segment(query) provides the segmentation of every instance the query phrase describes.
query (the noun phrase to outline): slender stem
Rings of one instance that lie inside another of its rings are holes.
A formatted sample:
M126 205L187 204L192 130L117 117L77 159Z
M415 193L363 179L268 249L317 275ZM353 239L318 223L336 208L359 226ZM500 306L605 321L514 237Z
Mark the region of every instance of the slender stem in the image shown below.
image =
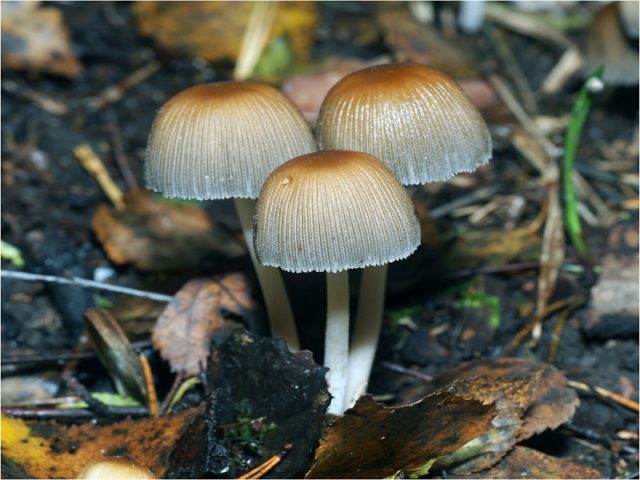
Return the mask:
M243 231L250 256L254 266L263 295L273 337L283 337L292 351L300 351L300 345L295 322L286 289L280 271L276 268L264 266L258 262L255 252L253 241L253 219L256 201L251 199L243 199L235 198L234 202Z
M336 273L327 273L327 320L325 340L325 356L324 363L329 369L327 376L329 391L333 397L327 413L340 416L344 411L349 355L349 289L348 270Z
M362 273L358 307L351 347L349 362L346 407L351 407L362 394L366 393L368 381L372 368L383 318L387 269L386 263L385 265L365 268Z

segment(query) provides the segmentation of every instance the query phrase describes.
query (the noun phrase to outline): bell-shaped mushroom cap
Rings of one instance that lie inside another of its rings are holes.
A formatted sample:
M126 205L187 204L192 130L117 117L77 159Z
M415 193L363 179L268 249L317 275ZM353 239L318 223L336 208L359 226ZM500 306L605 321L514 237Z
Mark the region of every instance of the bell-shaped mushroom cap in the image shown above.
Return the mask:
M78 478L83 479L95 480L142 479L151 479L155 478L150 472L133 461L122 457L113 457L92 463L86 466L81 473L78 474Z
M249 82L221 82L200 85L187 89L166 102L157 115L149 137L146 155L145 172L147 186L152 190L161 192L164 196L191 199L257 198L261 186L269 173L288 159L315 150L313 136L300 111L283 93L268 85Z
M445 180L460 172L473 171L491 158L491 138L486 124L481 115L451 78L436 70L417 64L390 64L371 67L348 75L335 85L324 100L319 117L317 133L321 149L343 149L367 152L382 160L406 186Z
M412 203L405 190L389 169L380 161L368 154L350 151L323 151L300 156L280 166L267 179L258 198L254 228L254 242L258 258L263 265L279 267L290 272L307 272L312 271L335 272L347 269L386 264L406 257L415 251L420 241L420 228Z

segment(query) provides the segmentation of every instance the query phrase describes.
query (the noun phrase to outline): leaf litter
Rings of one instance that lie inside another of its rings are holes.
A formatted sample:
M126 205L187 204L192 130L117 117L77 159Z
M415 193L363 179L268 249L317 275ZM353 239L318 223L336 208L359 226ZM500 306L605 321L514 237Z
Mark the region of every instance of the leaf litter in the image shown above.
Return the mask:
M255 307L251 298L249 286L245 277L240 274L229 274L215 279L191 279L175 296L175 301L169 304L161 314L153 329L152 336L153 345L163 358L169 362L173 371L196 376L206 364L209 353L210 340L216 331L231 328L224 317L225 311L245 318Z
M158 199L147 192L138 190L124 195L125 211L117 212L105 204L99 205L94 215L92 223L93 230L112 262L118 265L132 264L140 270L153 272L186 271L195 269L207 258L230 258L240 256L247 250L225 230L212 222L203 210L195 206L176 203Z

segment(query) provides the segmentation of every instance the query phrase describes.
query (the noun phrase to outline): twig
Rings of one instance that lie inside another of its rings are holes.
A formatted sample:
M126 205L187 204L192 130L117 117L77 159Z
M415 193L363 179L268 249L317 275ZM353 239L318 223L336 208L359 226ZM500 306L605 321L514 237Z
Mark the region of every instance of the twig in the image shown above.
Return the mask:
M488 79L491 85L494 89L496 93L524 128L528 132L543 146L548 155L553 158L557 157L561 154L561 149L557 148L552 142L548 140L534 121L529 116L525 111L509 88L502 79L495 75L489 75Z
M468 194L458 198L457 199L430 210L428 215L433 219L440 218L459 208L470 204L476 201L490 197L498 190L498 186L494 185L478 189Z
M563 308L567 308L574 309L586 301L585 297L579 294L567 299L557 301L547 306L543 312L537 315L524 327L518 332L506 350L507 353L514 351L536 326L551 314Z
M123 145L121 132L118 127L115 114L113 112L109 112L110 120L106 127L110 135L111 141L113 147L114 157L122 175L126 182L129 190L133 191L139 189L136 177L133 172L126 156Z
M177 390L171 397L167 396L168 405L166 408L166 413L170 413L175 405L179 402L186 393L192 386L200 384L200 379L194 376L189 378L182 382Z
M633 411L640 412L640 404L632 400L626 398L616 393L601 387L594 386L590 386L584 383L571 380L568 380L567 384L572 388L591 393L595 392L598 395L602 397L613 401Z
M180 370L176 375L168 393L166 395L160 407L160 414L163 415L169 412L169 407L173 404L172 400L176 394L177 391L183 382L184 373Z
M510 48L506 45L503 33L491 25L486 25L485 30L494 47L495 51L505 67L507 73L509 74L527 112L532 115L536 115L538 111L537 103L529 85L527 79L519 65Z
M40 355L27 355L5 356L1 356L1 364L5 365L37 363L45 363L70 361L75 360L88 359L96 357L96 354L93 350L88 352L71 352L49 353ZM150 339L132 343L133 349L140 349L149 347L151 343Z
M411 369L406 368L396 364L389 362L385 361L381 364L388 369L400 373L412 376L424 381L425 382L429 382L433 381L433 377L430 375Z
M3 80L1 84L2 90L33 102L34 103L45 111L54 115L63 115L68 112L68 108L64 103L49 97L42 93L31 89L23 85L19 85L15 82L10 80Z
M581 426L575 424L571 422L567 422L561 426L571 432L582 438L600 443L606 446L610 446L612 442L608 438L601 434L591 429Z
M293 446L292 444L286 444L281 452L273 456L265 462L252 470L240 476L237 480L244 480L249 479L260 478L270 471L278 464L279 464Z
M568 47L565 51L557 63L547 75L542 85L541 90L545 94L550 95L558 93L568 80L570 78L581 69L584 63L584 59L577 47Z
M149 362L144 354L140 354L139 357L142 368L144 374L147 397L147 404L149 412L152 417L159 417L159 412L158 399Z
M149 299L160 302L172 302L176 299L173 296L139 290L131 288L112 285L101 282L93 281L77 277L66 278L48 275L35 274L26 272L21 272L1 270L0 276L4 278L11 278L28 281L40 281L63 284L81 286L87 288L110 291Z
M26 418L49 419L65 419L96 418L96 413L87 409L36 409L6 408L2 407L2 413L13 417ZM148 411L146 407L110 407L109 417L140 417L148 415Z
M573 42L559 30L527 13L516 11L515 9L507 7L499 2L492 2L487 4L485 13L487 20L498 23L507 28L521 34L527 35L540 40L546 41L565 48L573 46Z
M122 211L126 208L123 199L123 193L113 180L101 160L88 144L82 144L74 147L74 153L81 163L84 168L96 179L107 196L114 205L118 211Z
M98 110L121 100L126 92L144 81L159 69L161 63L153 61L148 64L135 71L123 80L114 85L110 86L103 90L96 96L87 100L87 105L90 110Z
M547 363L554 364L560 342L561 335L567 318L571 310L568 309L559 314L554 329L552 333L551 341L547 358Z
M267 40L273 26L278 6L278 2L274 1L263 1L261 2L254 2L244 36L233 74L233 80L246 80L252 73L264 49Z
M110 407L92 396L86 388L73 376L69 374L70 375L65 375L65 380L69 388L73 390L84 402L88 404L90 410L96 414L101 415L110 415Z

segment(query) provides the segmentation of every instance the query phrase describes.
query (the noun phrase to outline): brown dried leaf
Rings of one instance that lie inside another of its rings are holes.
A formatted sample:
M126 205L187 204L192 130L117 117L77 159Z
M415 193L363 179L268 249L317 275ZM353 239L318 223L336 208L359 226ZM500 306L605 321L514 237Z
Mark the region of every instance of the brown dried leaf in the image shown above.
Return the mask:
M70 35L63 18L62 13L56 8L50 7L40 8L37 2L3 2L1 23L2 33L2 67L10 69L48 73L73 78L78 77L82 67L73 54L70 43Z
M602 478L602 474L593 468L579 465L565 459L557 458L523 446L517 446L492 468L465 478L510 479L581 479Z
M25 474L25 478L76 478L79 472L89 463L114 456L126 456L148 469L160 479L167 468L168 457L177 440L192 420L203 410L199 406L175 415L117 422L110 425L100 426L89 423L68 427L53 423L29 422L2 416L2 447L3 467L7 461Z
M495 407L464 396L452 389L436 392L411 405L394 408L386 408L376 403L369 397L363 397L349 410L329 427L315 455L315 462L305 478L384 478L404 472L422 474L426 473L437 458L452 453L472 440L481 436L493 428L492 422L497 412Z
M454 380L470 379L478 376L498 378L504 380L512 381L534 375L540 375L533 393L533 397L525 413L524 421L517 435L518 442L524 440L547 429L555 429L572 417L579 404L579 400L574 390L567 387L567 379L551 365L523 359L511 358L487 359L466 363L448 370L434 379L433 388L446 384Z
M401 8L381 9L377 17L378 22L382 27L385 42L393 52L397 62L411 62L424 64L443 71L456 78L478 77L480 72L473 59L465 49L442 36L433 26L419 23L403 4Z
M349 59L333 57L329 59L316 71L312 73L291 75L285 79L281 87L283 91L300 109L308 121L313 122L317 120L321 105L326 95L333 86L345 76L353 72L379 64L389 63L390 59L388 56L380 56L367 61L359 59Z
M540 268L538 286L536 309L538 315L542 314L555 290L560 269L564 260L565 254L564 220L560 203L559 190L559 184L555 181L548 186L547 209L547 219L545 225L543 237L542 250L540 257Z
M178 205L159 200L154 200L147 191L136 191L125 194L125 210L121 212L115 211L105 204L99 205L92 222L93 230L111 260L118 265L130 263L141 270L152 271L173 271L197 268L205 258L219 256L232 257L244 254L244 248L224 230L214 225L202 209L192 206Z
M128 395L143 401L147 398L147 392L144 374L139 358L122 329L108 310L101 308L92 308L86 312L85 328L88 335L100 360L111 376L118 391L121 395Z
M437 460L433 468L446 468L448 472L458 475L483 470L492 466L511 450L517 441L517 435L522 425L522 417L524 412L531 403L540 378L539 371L516 378L479 376L469 377L457 381L453 384L458 392L480 401L485 404L495 404L498 414L492 421L493 428L481 436L473 440L451 454Z
M152 37L159 47L174 54L190 57L199 57L209 61L236 61L252 7L252 2L182 2L140 1L135 3L134 9L140 33ZM289 39L294 54L301 62L309 59L314 40L315 27L318 20L316 5L312 2L280 2L269 41L275 38L285 36Z
M504 265L518 259L522 261L538 259L541 243L541 238L539 232L545 217L540 216L532 221L529 225L509 231L469 231L457 237L447 258L448 269L455 270L461 268L477 268L481 266L493 266Z
M183 372L187 375L198 375L201 366L205 366L209 352L209 343L216 330L229 327L222 315L223 310L239 315L245 315L253 306L248 283L242 274L229 274L216 280L204 279L196 279L189 282L177 293L175 301L168 305L159 318L153 330L152 337L154 348L158 350L161 356L169 362L173 370Z

